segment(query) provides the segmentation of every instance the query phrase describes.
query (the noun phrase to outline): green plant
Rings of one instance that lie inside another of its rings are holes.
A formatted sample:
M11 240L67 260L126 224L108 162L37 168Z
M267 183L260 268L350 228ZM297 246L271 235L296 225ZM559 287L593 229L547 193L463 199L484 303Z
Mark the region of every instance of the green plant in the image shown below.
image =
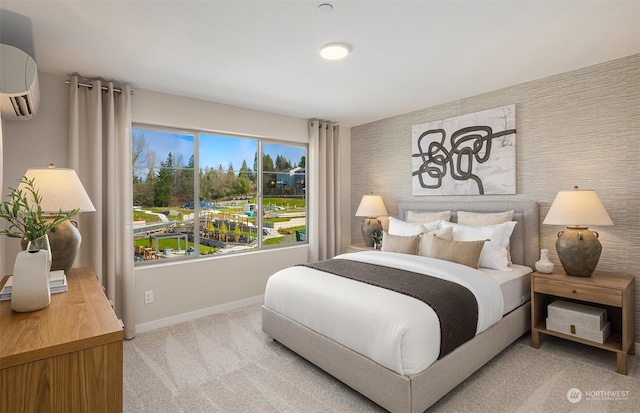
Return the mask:
M381 229L377 229L371 232L371 237L374 241L377 244L381 244L383 236L383 232Z
M42 198L34 185L35 179L30 179L25 176L21 179L20 183L25 185L24 189L18 189L10 187L9 201L2 202L0 205L0 217L9 222L9 227L0 231L0 235L5 235L15 238L25 238L31 242L43 236L50 230L63 222L71 219L80 212L78 208L66 213L61 210L54 214L48 214L43 211L41 207Z

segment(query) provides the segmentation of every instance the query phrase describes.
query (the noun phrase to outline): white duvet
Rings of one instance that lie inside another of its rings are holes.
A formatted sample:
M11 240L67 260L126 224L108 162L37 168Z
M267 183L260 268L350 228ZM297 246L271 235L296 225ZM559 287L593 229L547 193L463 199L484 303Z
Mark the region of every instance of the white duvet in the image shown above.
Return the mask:
M405 295L306 267L296 266L279 271L268 279L265 294L265 306L345 346L402 375L418 373L437 360L440 349L440 328L436 313L423 302ZM419 273L427 274L463 285L473 293L478 303L478 322L476 335L500 320L503 314L503 297L498 283L482 272L459 264L420 256L378 251L367 251L340 255L333 259L346 259L393 267Z

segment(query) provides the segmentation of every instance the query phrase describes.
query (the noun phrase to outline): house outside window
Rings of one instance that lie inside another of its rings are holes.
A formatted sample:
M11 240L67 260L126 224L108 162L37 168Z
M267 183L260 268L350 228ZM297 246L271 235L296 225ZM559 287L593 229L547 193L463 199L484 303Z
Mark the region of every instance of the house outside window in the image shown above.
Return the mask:
M197 131L174 130L137 124L132 131L134 242L134 257L136 264L236 253L306 243L307 213L306 190L306 167L307 149L305 145L281 142L274 140Z

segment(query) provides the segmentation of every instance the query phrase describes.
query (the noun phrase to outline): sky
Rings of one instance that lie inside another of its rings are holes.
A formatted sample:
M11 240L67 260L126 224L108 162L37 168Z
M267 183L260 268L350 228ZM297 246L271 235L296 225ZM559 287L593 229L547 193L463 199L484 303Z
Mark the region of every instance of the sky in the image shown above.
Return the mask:
M240 169L245 159L248 167L252 169L255 153L257 149L257 140L250 138L227 137L220 135L200 133L200 168L209 167L218 169L220 165L226 170L230 163L236 172ZM133 128L133 134L144 133L148 149L156 152L156 167L160 167L160 162L165 162L170 151L175 159L176 155L181 153L185 167L194 152L194 139L193 135L175 133L137 128ZM263 143L263 152L271 156L274 161L277 155L281 155L295 164L299 162L302 156L306 154L306 147L292 146L283 144Z

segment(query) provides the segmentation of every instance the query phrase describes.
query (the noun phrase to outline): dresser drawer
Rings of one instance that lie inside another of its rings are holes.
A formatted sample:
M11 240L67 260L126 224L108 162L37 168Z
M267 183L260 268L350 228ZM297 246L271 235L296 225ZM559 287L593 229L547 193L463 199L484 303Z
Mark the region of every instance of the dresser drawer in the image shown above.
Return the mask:
M622 290L618 289L596 286L574 282L572 283L560 280L554 280L534 277L534 292L541 293L568 298L613 306L622 307Z

